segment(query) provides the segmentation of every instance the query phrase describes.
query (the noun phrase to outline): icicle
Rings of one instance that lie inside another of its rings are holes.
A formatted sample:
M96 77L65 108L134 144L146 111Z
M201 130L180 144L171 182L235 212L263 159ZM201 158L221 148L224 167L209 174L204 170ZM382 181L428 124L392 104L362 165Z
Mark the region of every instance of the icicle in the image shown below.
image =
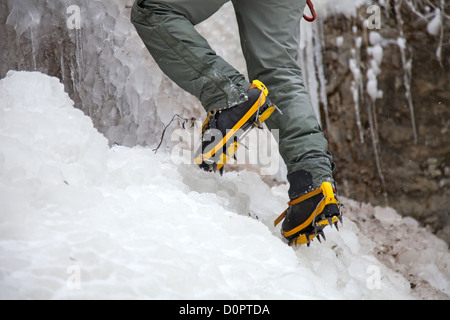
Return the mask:
M370 131L371 135L372 145L374 153L376 166L379 177L381 182L383 193L384 196L387 197L385 179L382 171L381 164L379 148L379 141L378 141L376 132L375 123L373 116L373 112L375 103L374 101L371 101L367 103L367 111L369 122Z
M62 45L60 47L60 61L61 77L63 84L65 84L66 76L65 64L64 55L64 49Z
M436 51L436 55L441 66L441 68L443 68L442 57L442 50L444 35L444 12L443 14L445 7L445 0L441 0L440 4L441 6L440 11L439 9L440 21L440 30L439 43Z
M36 71L37 71L37 62L36 57L37 55L38 43L36 43L35 32L33 32L34 28L32 27L30 27L30 34L31 44L32 58L33 70Z
M360 50L362 41L361 37L355 37L355 47L357 48L351 50L352 56L349 62L349 65L354 78L351 88L353 95L355 114L355 118L358 129L360 141L362 143L364 143L364 134L361 120L360 111L360 98L363 91L363 85L361 67ZM356 34L357 29L353 27L353 32Z
M83 29L75 29L72 31L74 35L73 39L75 46L75 66L72 61L71 66L71 76L74 89L79 92L81 89L82 81L84 73L84 57L83 42L84 36Z
M328 104L328 100L327 96L326 87L327 82L325 77L325 73L324 69L322 51L324 46L323 27L323 20L320 20L315 24L313 33L314 37L314 50L315 64L317 72L319 83L319 93L320 101L323 107L325 118L325 124L327 129L330 130L331 126L329 117Z
M319 20L312 24L311 23L307 23L302 20L301 33L302 31L300 48L302 52L300 64L302 68L306 87L308 91L313 108L320 124L322 125L322 119L320 110L320 106L322 103L325 117L325 124L328 129L330 128L330 124L326 86L327 82L324 69L322 51L324 46L323 23Z
M359 96L359 86L358 81L354 80L355 81L352 81L351 89L353 93L353 95L355 114L356 122L358 129L360 141L362 143L364 143L364 135L362 127L362 124L360 116ZM355 60L351 60L349 65L356 65Z
M382 186L383 191L386 191L385 183L385 179L382 170L381 166L380 153L380 147L378 133L378 129L376 109L376 101L379 96L379 92L377 88L377 79L376 81L377 71L374 69L373 62L371 68L367 72L367 76L368 80L367 85L367 93L371 99L367 103L367 111L369 122L370 132L375 159L376 166L377 170Z
M301 42L300 46L301 48L302 54L300 55L302 59L301 64L300 62L303 72L304 80L306 88L308 91L312 105L320 125L322 121L319 106L319 84L317 79L316 74L314 51L314 32L312 29L315 24L307 23L302 19L301 32Z
M404 71L403 74L403 80L405 88L405 96L407 100L409 107L410 111L413 134L415 144L419 143L418 142L418 136L416 126L414 106L412 99L411 87L412 77L412 59L407 57L406 49L407 45L406 38L404 34L403 27L404 24L402 19L399 0L395 0L394 4L394 8L396 15L397 23L399 31L399 37L397 40L397 44L400 50L402 63Z
M376 100L378 97L378 95L373 95L378 89L371 89L367 88L367 92L371 99L367 103L367 112L369 123L370 132L375 159L376 166L377 170L382 186L383 192L386 197L385 191L386 191L385 179L382 170L381 166L380 151L380 147L378 134L378 130L376 110ZM367 71L368 83L369 87L369 83L375 81L376 77L375 73L372 68ZM369 92L372 90L372 93Z

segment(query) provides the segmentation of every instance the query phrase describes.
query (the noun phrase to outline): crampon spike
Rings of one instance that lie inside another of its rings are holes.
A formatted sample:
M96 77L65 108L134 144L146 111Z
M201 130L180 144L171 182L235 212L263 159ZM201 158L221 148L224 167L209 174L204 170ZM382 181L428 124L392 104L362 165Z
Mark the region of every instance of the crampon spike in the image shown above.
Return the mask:
M328 218L327 219L328 223L332 229L333 221L332 223L332 218L330 217Z
M320 236L320 234L317 234L317 237L316 237L320 244L321 243L322 243Z
M326 238L324 233L321 229L318 233L320 235L321 235L324 240L325 242L326 240Z
M292 239L289 244L291 246L297 246L297 244L298 238L294 238L296 239Z

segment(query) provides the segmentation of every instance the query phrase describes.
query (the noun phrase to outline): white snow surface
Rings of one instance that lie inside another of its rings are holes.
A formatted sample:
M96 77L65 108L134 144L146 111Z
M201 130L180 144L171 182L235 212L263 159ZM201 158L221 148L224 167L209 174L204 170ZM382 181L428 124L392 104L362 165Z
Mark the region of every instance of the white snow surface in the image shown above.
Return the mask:
M108 146L108 142L93 126L91 119L75 108L59 80L37 72L9 72L0 84L0 299L330 299L412 299L417 297L409 282L399 271L413 273L432 288L427 298L449 297L449 253L445 244L422 230L418 239L402 252L400 262L392 258L388 266L376 257L384 231L392 235L394 226L408 222L410 237L419 229L410 218L404 220L392 210L376 209L373 224L363 232L358 225L358 216L365 207L347 200L349 211L339 233L335 228L326 230L327 241L320 244L315 240L310 247L290 248L282 241L279 229L273 229L273 219L286 208L288 186L268 187L258 174L245 171L227 173L223 176L207 173L192 165L175 165L169 154L162 152L156 154L149 148ZM416 250L419 242L424 250Z

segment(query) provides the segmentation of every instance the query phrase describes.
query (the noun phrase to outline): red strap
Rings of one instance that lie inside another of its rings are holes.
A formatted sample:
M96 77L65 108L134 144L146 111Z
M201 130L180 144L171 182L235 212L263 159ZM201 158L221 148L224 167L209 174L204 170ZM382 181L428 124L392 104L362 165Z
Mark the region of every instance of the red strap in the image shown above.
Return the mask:
M308 22L312 22L316 20L316 13L314 9L314 6L311 0L307 0L307 4L312 15L312 17L306 16L308 15L303 14L304 19L308 21Z

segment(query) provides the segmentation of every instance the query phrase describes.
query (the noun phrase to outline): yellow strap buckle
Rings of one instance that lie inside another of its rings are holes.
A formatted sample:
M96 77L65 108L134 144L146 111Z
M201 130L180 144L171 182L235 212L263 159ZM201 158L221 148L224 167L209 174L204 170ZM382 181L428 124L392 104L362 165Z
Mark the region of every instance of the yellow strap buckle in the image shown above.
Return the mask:
M268 96L269 93L267 88L266 87L262 82L258 80L254 80L251 87L255 87L262 91L265 96Z

